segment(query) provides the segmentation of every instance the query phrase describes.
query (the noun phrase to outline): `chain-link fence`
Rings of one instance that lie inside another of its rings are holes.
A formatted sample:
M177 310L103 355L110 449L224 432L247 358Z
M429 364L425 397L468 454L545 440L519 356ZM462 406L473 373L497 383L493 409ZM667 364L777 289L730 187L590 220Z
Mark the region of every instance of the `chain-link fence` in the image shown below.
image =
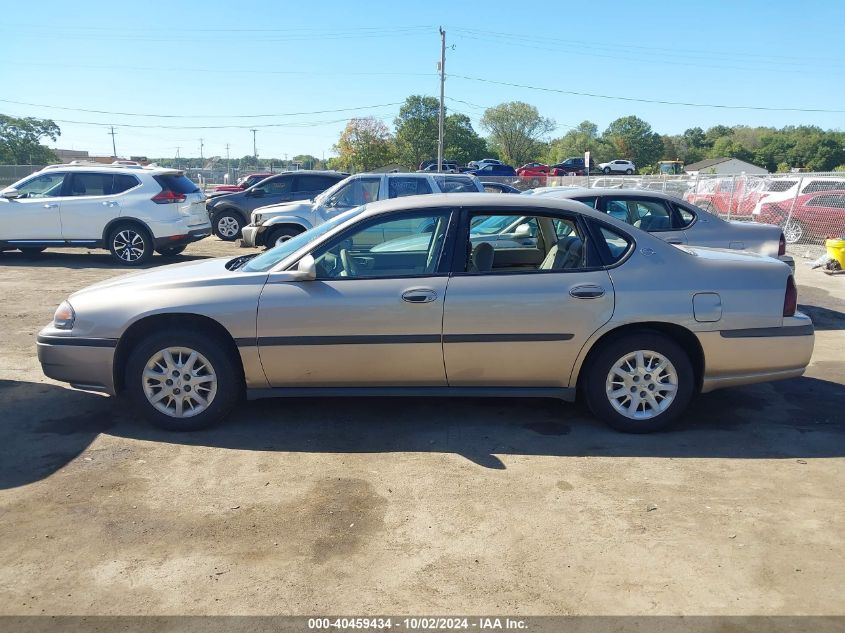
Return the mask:
M21 179L39 170L43 169L44 165L0 165L0 188L4 188L9 186Z
M824 240L829 237L845 237L845 172L823 172L758 175L718 175L706 174L674 176L591 176L488 178L482 180L503 182L523 191L539 187L573 187L638 189L663 192L681 198L728 221L749 221L774 224L782 227L791 252L808 257L816 257L824 251Z

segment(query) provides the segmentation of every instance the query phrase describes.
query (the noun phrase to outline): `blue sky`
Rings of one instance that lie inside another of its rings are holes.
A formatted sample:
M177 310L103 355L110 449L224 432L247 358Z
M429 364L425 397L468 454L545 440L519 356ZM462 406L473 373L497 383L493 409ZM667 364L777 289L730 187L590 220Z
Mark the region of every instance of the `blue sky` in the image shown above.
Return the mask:
M64 121L57 146L111 154L111 139L104 125L115 124L118 155L162 155L198 156L201 137L204 156L225 155L228 142L232 158L252 153L252 127L257 127L258 155L283 157L303 153L328 156L348 117L373 115L391 125L400 103L410 94L438 95L439 24L447 31L447 108L468 114L476 125L485 107L512 100L527 101L558 123L555 137L586 118L604 128L615 118L635 113L662 133L680 133L687 127L723 124L770 125L811 124L842 130L845 119L845 61L841 54L845 2L617 2L559 3L429 1L423 2L147 2L43 1L36 3L10 2L3 8L3 35L0 39L0 99L53 106L48 108L0 101L0 112L12 115L46 117ZM483 82L459 76L552 89L649 100L841 111L837 113L724 109L648 103L581 96ZM126 113L101 114L76 109Z

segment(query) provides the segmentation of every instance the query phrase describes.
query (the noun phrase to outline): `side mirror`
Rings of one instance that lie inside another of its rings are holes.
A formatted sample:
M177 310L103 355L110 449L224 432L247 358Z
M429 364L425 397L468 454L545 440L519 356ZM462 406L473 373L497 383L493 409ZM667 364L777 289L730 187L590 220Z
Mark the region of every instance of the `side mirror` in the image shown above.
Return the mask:
M531 237L531 229L530 224L525 223L518 225L514 233L514 237L518 239Z
M295 280L300 281L311 281L315 280L317 275L315 259L312 255L308 254L303 257L298 263L296 271Z
M0 191L0 194L4 199L14 199L20 197L21 193L17 189L13 187L8 187Z
M248 195L252 197L262 197L266 194L265 189L261 188L250 189Z

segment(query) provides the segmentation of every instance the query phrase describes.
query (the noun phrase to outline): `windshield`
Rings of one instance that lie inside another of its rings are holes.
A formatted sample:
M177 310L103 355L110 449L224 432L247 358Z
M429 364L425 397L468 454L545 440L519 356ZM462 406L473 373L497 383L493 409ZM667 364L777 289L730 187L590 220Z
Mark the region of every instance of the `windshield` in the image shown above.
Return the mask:
M327 189L320 194L315 197L314 200L317 203L322 205L329 197L339 190L342 185L346 183L349 179L347 178L340 181L333 186Z
M362 206L348 211L318 226L308 230L257 256L240 269L246 272L266 272L307 244L323 236L333 229L361 212L364 207Z

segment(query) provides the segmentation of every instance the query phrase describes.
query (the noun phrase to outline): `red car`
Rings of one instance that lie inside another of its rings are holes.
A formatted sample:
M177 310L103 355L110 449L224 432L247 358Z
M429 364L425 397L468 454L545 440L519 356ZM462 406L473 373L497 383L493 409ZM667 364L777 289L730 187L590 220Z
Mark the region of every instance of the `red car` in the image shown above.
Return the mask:
M824 240L828 237L845 237L845 191L833 191L823 191L800 195L793 200L781 201L761 204L760 213L755 216L757 222L776 224L782 227L787 242L792 243Z
M551 169L548 165L534 162L523 165L516 170L516 174L522 178L528 179L532 186L536 186L545 183L547 177L550 173Z
M242 191L263 180L273 175L273 173L265 172L249 174L233 185L219 185L215 188L214 192L237 192Z

